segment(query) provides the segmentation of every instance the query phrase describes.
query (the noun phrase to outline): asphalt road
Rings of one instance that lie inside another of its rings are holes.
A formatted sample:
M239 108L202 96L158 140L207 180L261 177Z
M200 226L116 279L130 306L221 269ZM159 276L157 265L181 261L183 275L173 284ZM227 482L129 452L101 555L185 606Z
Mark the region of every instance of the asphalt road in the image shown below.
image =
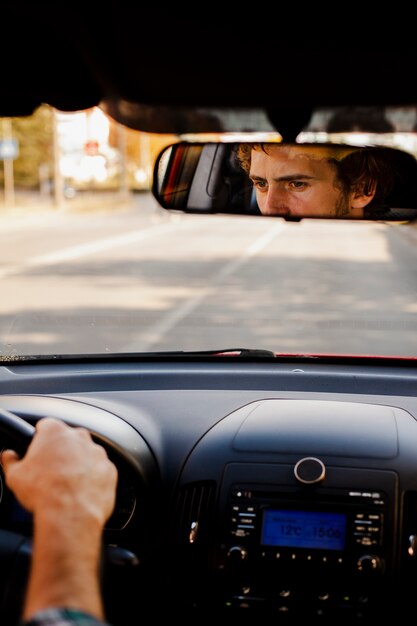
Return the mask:
M384 225L378 223L312 220L296 223L255 217L195 216L172 214L159 208L149 194L140 194L128 205L81 211L28 210L0 215L0 356L183 350L203 350L239 347L266 349L284 353L333 353L399 355L417 355L417 229L413 226Z

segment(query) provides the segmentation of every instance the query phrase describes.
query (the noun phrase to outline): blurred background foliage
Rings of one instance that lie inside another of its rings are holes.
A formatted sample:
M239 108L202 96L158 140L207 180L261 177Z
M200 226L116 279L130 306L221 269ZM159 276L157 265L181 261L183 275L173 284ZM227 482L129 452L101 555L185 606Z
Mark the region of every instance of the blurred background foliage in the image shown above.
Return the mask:
M178 137L174 135L152 134L132 130L122 127L108 117L109 126L108 141L106 145L106 157L108 174L105 180L82 180L66 179L65 183L77 189L115 189L123 183L130 190L150 189L152 183L153 165L158 154L166 146L177 141ZM53 109L46 105L42 105L29 117L11 118L10 122L13 139L17 140L19 149L18 157L13 160L13 176L15 189L37 191L42 189L42 185L51 188L53 182L55 153L54 142L54 126L56 122ZM4 184L4 169L0 160L0 191ZM0 123L0 140L6 137L5 126L1 127L3 119ZM109 152L115 155L111 164L108 156ZM89 155L86 141L85 157ZM99 155L102 146L97 146Z

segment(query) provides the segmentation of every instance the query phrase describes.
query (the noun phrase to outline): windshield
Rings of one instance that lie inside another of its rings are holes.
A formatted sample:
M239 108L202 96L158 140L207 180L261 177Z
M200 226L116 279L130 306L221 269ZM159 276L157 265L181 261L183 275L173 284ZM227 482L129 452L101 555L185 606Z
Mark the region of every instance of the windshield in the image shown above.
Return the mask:
M417 263L417 225L413 223L323 220L319 219L294 222L251 215L194 215L168 211L159 206L151 192L154 160L163 148L182 139L172 135L155 135L125 129L96 109L75 113L58 113L45 105L30 118L0 119L0 156L4 167L0 179L0 272L2 288L0 303L0 356L1 360L47 355L96 355L147 352L226 350L236 348L267 350L280 354L304 354L417 356ZM396 134L386 143L417 155L415 135L410 133L402 143Z

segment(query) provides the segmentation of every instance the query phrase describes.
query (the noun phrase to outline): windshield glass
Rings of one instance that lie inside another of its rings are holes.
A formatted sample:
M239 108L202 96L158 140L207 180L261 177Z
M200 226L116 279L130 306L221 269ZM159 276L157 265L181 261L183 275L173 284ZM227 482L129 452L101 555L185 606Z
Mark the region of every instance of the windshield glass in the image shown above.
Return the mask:
M194 215L162 210L151 193L154 160L163 148L180 140L179 136L143 133L122 128L98 109L75 113L58 113L45 105L30 118L0 119L0 220L0 272L3 296L0 301L0 359L8 360L25 356L106 354L146 352L227 350L232 348L263 349L285 354L331 354L417 356L416 277L417 224L411 223L325 220L321 219L294 222L257 216ZM400 147L417 157L416 133L400 136L391 132L389 145Z

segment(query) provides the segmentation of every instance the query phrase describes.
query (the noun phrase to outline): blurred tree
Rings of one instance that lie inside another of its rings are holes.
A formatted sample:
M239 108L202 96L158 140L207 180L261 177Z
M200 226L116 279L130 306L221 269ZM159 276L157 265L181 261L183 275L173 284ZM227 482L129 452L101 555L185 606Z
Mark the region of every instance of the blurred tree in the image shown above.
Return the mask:
M17 140L19 145L19 157L13 162L14 174L14 182L16 189L31 189L38 190L49 181L53 179L54 172L53 161L53 111L51 107L44 105L39 108L29 117L12 118L12 130L13 138ZM147 133L126 129L125 155L128 178L127 182L130 189L146 189L150 187L155 159L161 150L169 144L179 140L176 135ZM120 149L119 143L118 124L110 119L110 132L109 143L113 148ZM0 163L0 187L4 187L3 174L3 169Z
M18 141L19 149L19 157L13 162L14 170L14 182L16 188L39 189L39 173L47 167L50 177L53 173L53 128L52 109L46 105L38 108L31 117L12 118L12 137ZM1 185L3 185L3 175L2 168L0 168L0 177Z

